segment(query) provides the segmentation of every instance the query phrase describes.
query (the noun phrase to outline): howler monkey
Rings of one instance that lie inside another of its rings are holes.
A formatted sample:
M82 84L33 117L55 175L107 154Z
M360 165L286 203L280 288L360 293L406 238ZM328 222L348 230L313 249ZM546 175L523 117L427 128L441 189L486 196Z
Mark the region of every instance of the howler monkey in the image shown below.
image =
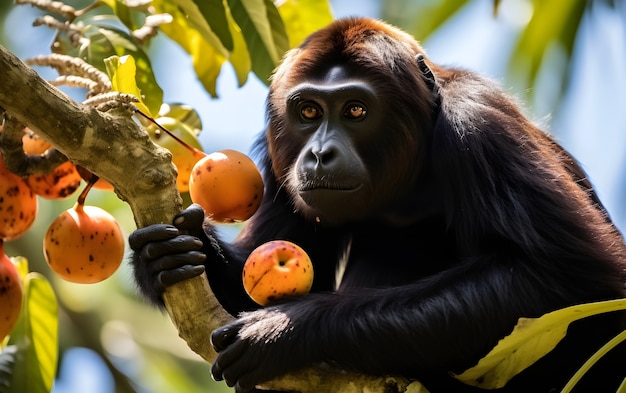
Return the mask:
M302 45L288 52L272 77L267 104L267 129L255 144L267 188L262 205L233 243L222 241L196 205L180 213L175 225L160 224L137 230L130 236L137 282L143 293L158 305L164 287L206 271L211 287L224 308L239 319L211 334L219 355L212 368L213 376L246 393L260 382L322 361L335 367L376 375L393 374L419 379L432 393L477 391L449 377L476 364L500 339L509 334L520 317L535 317L570 305L625 297L625 241L614 227L581 168L568 153L524 116L516 103L491 82L469 71L432 64L419 44L407 34L381 21L359 18L340 19L307 38ZM253 248L272 239L287 239L306 249L315 266L315 280L311 294L259 309L245 294L241 280L242 265ZM547 392L559 389L594 351L624 328L622 314L614 313L575 322L558 348L511 380L502 392ZM585 381L591 388L578 391L613 392L626 375L626 358L616 350L611 352L616 362L595 367Z

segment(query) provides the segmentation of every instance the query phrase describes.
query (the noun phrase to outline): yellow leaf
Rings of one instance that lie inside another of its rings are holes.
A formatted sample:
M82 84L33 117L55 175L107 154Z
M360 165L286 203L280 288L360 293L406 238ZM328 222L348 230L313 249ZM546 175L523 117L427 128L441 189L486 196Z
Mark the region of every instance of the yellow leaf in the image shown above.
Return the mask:
M136 83L136 68L133 56L126 55L121 57L117 56L112 56L104 60L108 74L112 84L112 90L132 95L138 98L139 102L134 104L143 112L150 115L151 113L149 109L145 104L142 97L141 92Z
M538 318L520 318L512 333L504 338L484 357L473 367L454 377L466 384L486 389L501 388L513 377L531 365L552 350L566 334L569 324L579 319L598 314L626 309L626 299L615 300L583 304L569 307L546 314Z
M329 5L327 1L311 0L284 0L276 3L280 15L283 20L289 40L289 44L291 48L298 46L307 36L330 23L333 19L332 13Z
M246 42L240 28L234 20L229 9L227 12L227 18L231 35L233 39L233 51L231 52L229 60L233 67L237 76L239 86L243 86L247 80L249 73L251 70L251 61Z
M158 13L168 13L174 18L171 23L161 25L160 29L191 55L194 69L203 86L213 97L217 96L216 87L216 81L228 53L202 17L196 5L191 0L176 0L175 2L162 0L154 0L152 4Z

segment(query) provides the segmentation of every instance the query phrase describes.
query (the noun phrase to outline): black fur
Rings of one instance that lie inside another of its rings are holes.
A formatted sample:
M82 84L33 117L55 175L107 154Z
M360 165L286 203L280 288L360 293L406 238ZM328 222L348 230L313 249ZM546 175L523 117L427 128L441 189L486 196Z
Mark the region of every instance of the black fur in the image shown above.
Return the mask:
M188 236L164 235L166 225L141 229L131 236L137 280L141 289L157 302L163 286L195 274L190 265L204 265L214 292L227 311L241 318L211 335L219 354L212 374L243 392L251 390L255 384L293 370L320 362L369 374L399 374L422 381L432 393L476 391L451 379L449 372L459 373L472 366L512 329L519 317L532 317L575 304L624 297L626 251L624 241L611 222L580 166L557 144L525 118L514 101L491 82L465 70L445 68L423 59L423 51L411 37L384 23L365 19L340 20L310 37L301 47L289 53L275 74L268 100L268 131L256 144L265 179L265 200L240 237L232 245L219 240L209 225L203 233L194 207L181 214L203 246ZM307 250L315 266L313 293L258 310L242 289L241 269L252 248L272 239L292 240ZM593 352L624 328L622 316L616 313L576 322L563 342L553 352L513 379L502 392L547 392L559 389ZM626 373L624 353L617 350L576 391L614 392ZM341 88L333 92L331 87L342 83L356 86L355 99L369 104L365 120L332 119L334 105L342 105ZM325 112L323 118L304 121L289 109L307 95L308 88L319 89L312 96ZM306 193L301 182L339 188L356 183L355 178L364 184L347 198L337 192ZM348 260L339 286L335 287L336 272L344 255ZM373 96L360 95L362 85L373 89ZM425 62L434 79L424 78Z

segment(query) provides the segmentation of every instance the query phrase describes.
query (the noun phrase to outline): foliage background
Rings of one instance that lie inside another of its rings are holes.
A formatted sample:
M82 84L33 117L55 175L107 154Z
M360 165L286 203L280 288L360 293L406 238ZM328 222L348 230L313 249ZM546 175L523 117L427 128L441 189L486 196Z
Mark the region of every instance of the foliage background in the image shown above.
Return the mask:
M626 63L626 2L617 0L612 9L607 1L596 1L586 14L579 29L569 69L565 52L556 45L548 45L549 52L533 86L528 83L528 63L522 58L509 62L518 38L524 32L531 14L533 2L529 0L503 0L497 17L493 16L492 1L474 0L461 8L459 12L422 42L435 62L473 69L502 82L506 89L526 102L527 111L533 118L542 123L579 159L588 172L609 212L622 231L626 231ZM9 255L25 255L30 261L32 270L42 272L52 281L60 301L60 341L62 357L55 392L201 392L229 391L224 386L211 381L207 365L196 357L177 336L167 316L149 307L137 296L127 263L111 279L99 284L86 286L62 282L51 275L41 255L41 240L48 225L59 212L71 206L75 200L71 198L60 203L42 201L35 226L24 238L6 245ZM206 151L231 148L247 151L254 137L264 126L265 85L252 76L243 88L238 88L232 68L225 64L217 86L218 99L212 99L196 80L189 58L177 45L160 35L152 45L150 53L157 78L165 93L164 102L185 102L198 110L204 125L201 141ZM34 28L30 25L38 11L24 6L16 7L8 0L0 0L0 42L23 59L48 52L53 32L43 27ZM424 28L422 14L432 11L431 5L445 7L450 1L336 0L331 2L336 17L355 15L381 17L414 33L419 38ZM87 201L104 207L116 216L127 233L135 229L129 209L109 193L93 191ZM571 82L565 90L562 84L562 77L568 71ZM232 235L237 228L223 229Z

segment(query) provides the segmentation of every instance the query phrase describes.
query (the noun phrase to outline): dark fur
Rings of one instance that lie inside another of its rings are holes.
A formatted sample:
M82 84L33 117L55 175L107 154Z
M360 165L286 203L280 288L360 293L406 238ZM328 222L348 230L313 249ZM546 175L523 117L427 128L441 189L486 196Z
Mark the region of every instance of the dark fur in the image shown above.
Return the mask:
M601 206L583 171L565 151L523 115L515 102L491 82L467 71L440 67L425 59L436 79L436 90L429 87L415 56L424 52L412 38L387 24L365 19L349 19L336 22L311 36L301 47L290 52L275 74L268 99L268 132L257 143L266 184L264 203L234 244L220 242L221 258L205 237L203 251L207 254L206 269L213 289L225 308L234 315L257 308L242 290L241 271L245 258L254 247L273 239L288 239L301 245L309 254L315 266L315 282L311 295L243 314L239 320L212 335L220 355L212 369L215 376L245 391L264 380L320 361L370 374L399 374L419 379L434 393L475 391L451 379L448 372L460 372L473 365L509 332L520 317L532 317L575 304L624 297L625 243ZM385 122L371 137L350 136L351 144L367 169L371 195L360 216L334 222L299 203L284 184L307 139L294 133L285 102L288 92L303 81L323 80L329 67L336 65L369 82L385 104ZM571 326L569 337L550 354L512 380L505 392L545 392L562 387L574 371L599 347L624 328L618 313L587 319ZM626 374L624 353L613 351L617 363L596 367L597 378L589 381L595 392L613 392ZM348 246L348 264L339 288L334 288L335 272ZM158 294L146 273L138 273L138 281L146 293Z

